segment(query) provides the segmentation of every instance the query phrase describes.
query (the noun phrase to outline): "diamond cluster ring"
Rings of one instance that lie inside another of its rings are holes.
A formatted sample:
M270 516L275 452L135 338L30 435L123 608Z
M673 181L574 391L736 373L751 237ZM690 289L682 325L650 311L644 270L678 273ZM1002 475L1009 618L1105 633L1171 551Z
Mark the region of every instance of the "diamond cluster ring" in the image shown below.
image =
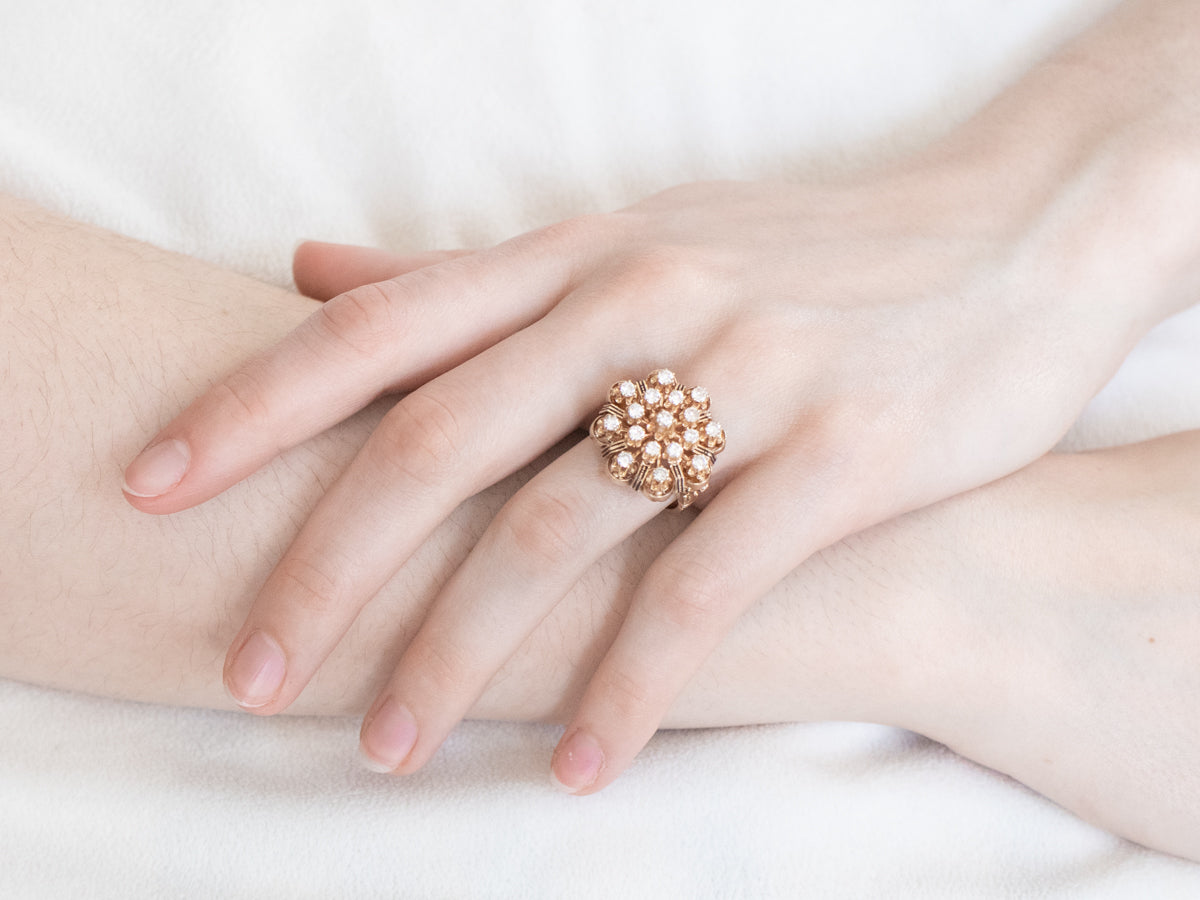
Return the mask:
M689 387L678 382L674 373L666 369L657 369L644 380L623 380L612 386L608 399L591 425L590 434L600 444L611 477L630 486L655 501L665 501L674 496L677 508L687 508L708 486L708 480L717 455L725 447L725 435L721 425L711 418L709 393L702 387Z

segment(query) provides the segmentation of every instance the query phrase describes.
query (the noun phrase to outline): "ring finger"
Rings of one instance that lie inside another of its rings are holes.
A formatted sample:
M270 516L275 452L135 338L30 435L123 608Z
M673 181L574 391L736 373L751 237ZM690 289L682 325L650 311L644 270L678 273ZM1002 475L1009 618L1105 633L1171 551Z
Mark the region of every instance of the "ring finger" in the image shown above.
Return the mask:
M364 719L360 744L366 764L377 771L408 773L424 765L481 695L493 677L594 561L664 508L629 490L618 491L604 472L595 446L589 439L573 447L539 473L502 508L465 561L441 591L390 680Z
M591 565L664 508L636 491L615 489L595 444L590 439L572 448L540 473L507 503L441 593L364 722L361 741L366 764L380 771L412 772L424 764L483 693L489 682ZM686 490L707 481L712 450L724 442L699 436L708 419L706 398L692 410L699 421L688 438L678 441L676 429L697 401L668 400L667 394L685 395L681 385L646 390L646 404L638 395L626 401L623 433L640 423L646 435L640 438L624 452L610 448L610 472L644 485L647 493L670 496L670 487L656 486L653 476L677 468ZM624 387L639 390L634 382L622 382L614 396ZM602 412L598 419L601 429L611 416ZM647 404L661 401L663 405L652 411ZM697 478L693 466L699 466L704 475Z

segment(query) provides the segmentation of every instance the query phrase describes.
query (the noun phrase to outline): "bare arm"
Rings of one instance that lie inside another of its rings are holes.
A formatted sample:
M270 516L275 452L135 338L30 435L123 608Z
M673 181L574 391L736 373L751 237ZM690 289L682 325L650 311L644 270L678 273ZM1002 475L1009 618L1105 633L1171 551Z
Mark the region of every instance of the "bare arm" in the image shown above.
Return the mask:
M0 404L0 468L5 500L0 515L0 675L53 686L156 702L234 708L220 683L224 648L266 575L320 494L344 467L388 406L387 400L284 455L231 492L177 516L151 518L131 509L121 496L121 464L142 438L243 357L273 342L311 312L315 302L172 253L60 219L21 202L0 199L0 349L7 395ZM556 613L545 621L472 712L480 718L558 718L618 620L637 572L687 519L663 518L593 569ZM419 623L437 588L459 564L497 508L533 472L529 469L465 503L388 585L295 712L304 714L360 712ZM672 725L696 725L840 716L825 683L830 676L819 652L796 650L799 621L782 630L783 607L773 615L751 620L677 708ZM840 655L856 656L847 636ZM794 707L785 697L807 697Z
M619 211L568 220L466 256L336 296L271 349L255 356L156 433L125 471L130 504L150 514L175 514L215 494L384 393L406 392L313 511L268 578L226 655L225 683L247 711L270 716L290 705L383 584L462 501L527 465L594 413L606 393L614 401L596 434L625 443L615 472L657 499L698 500L705 510L645 571L622 626L589 682L554 757L554 777L577 794L604 790L636 756L729 628L787 574L841 538L1011 474L1049 452L1151 324L1194 299L1200 268L1200 161L1195 123L1197 14L1192 2L1138 0L1064 47L962 128L915 158L830 183L722 182L680 185ZM590 446L580 443L513 495L444 588L363 719L362 751L380 767L408 775L426 763L514 652L581 574L655 515L656 508L612 487ZM612 393L612 383L652 373L657 386L640 396L631 381ZM676 383L672 370L704 391L659 391Z
M1151 846L1200 858L1200 755L1193 736L1200 723L1200 673L1193 661L1200 630L1195 587L1200 579L1200 479L1193 466L1200 435L1189 434L1101 454L1048 457L1008 479L866 531L811 558L742 619L673 706L667 724L677 727L818 719L861 719L910 727L1017 778L1092 820ZM0 357L6 391L0 403L0 598L0 675L44 685L161 703L234 708L220 684L224 650L262 580L323 489L358 448L382 413L380 404L290 452L222 496L177 516L149 517L130 509L120 494L120 465L143 435L246 355L269 344L309 312L311 300L0 198ZM564 721L616 628L642 571L688 517L661 516L598 563L532 635L471 711L475 717ZM390 671L434 596L502 502L532 473L527 470L462 505L374 600L292 712L357 713Z

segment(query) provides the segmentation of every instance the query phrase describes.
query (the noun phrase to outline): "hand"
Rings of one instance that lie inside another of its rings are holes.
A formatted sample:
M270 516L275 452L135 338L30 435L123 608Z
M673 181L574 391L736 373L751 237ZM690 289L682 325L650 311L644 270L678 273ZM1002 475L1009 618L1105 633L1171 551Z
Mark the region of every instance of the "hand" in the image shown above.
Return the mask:
M568 788L594 792L618 776L654 732L666 708L741 612L814 551L873 523L1006 474L1048 450L1125 355L1144 319L1117 303L1095 303L1112 286L1088 280L1105 248L1085 241L1080 207L1034 191L1020 204L990 176L944 165L909 168L836 188L760 183L706 183L672 189L619 213L570 220L480 252L417 269L367 250L318 250L311 266L355 282L397 275L339 294L272 351L247 363L189 407L127 471L131 502L147 512L173 512L213 496L278 453L339 421L383 393L407 391L318 507L266 583L228 658L226 683L244 707L271 714L289 705L379 587L461 500L519 468L594 414L613 382L669 365L686 383L705 385L729 437L694 521L648 570L620 632L594 676L556 754L554 773ZM365 752L389 770L412 772L428 759L499 668L588 566L663 508L608 479L596 447L585 440L540 473L508 502L444 590L364 723ZM181 450L187 469L164 473L165 446Z
M1200 556L1200 481L1194 467L1200 432L1100 453L1050 454L1014 477L863 532L810 558L741 619L670 709L669 728L850 718L919 730L1042 791L1090 820L1154 847L1196 858L1200 852L1200 761L1193 736L1200 711L1200 688L1192 650L1200 638L1200 607L1194 602ZM390 405L383 402L276 460L259 476L191 514L168 520L133 521L104 484L129 439L127 422L145 420L253 349L268 347L315 307L281 290L0 198L9 300L0 313L11 391L0 407L15 427L0 459L8 489L0 530L0 577L8 596L0 611L0 675L32 683L159 703L222 707L214 656L250 605L249 588L263 576L327 484L349 461ZM566 722L603 650L610 645L645 566L687 525L687 516L660 516L588 572L523 645L468 714L478 717ZM471 499L453 514L361 615L353 638L342 641L291 712L344 714L364 708L427 611L433 592L460 562L504 501L530 477L526 470ZM342 262L361 263L360 251L307 245L300 259L307 291L332 290ZM46 507L46 498L67 484L73 502ZM76 300L80 284L89 285L87 304ZM431 260L405 258L402 270Z

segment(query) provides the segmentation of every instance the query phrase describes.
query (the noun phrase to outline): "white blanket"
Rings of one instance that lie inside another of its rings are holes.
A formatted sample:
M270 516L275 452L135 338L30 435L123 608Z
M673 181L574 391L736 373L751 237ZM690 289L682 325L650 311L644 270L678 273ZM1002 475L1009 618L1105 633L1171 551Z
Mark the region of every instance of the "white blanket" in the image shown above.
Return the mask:
M796 176L916 145L963 118L1048 49L1112 5L1109 0L744 0L728 5L665 0L565 2L215 2L211 0L99 4L0 0L0 188L74 216L284 284L292 246L301 236L373 243L404 249L482 245L575 213L615 208L675 182L714 177ZM817 724L661 733L615 785L587 800L555 794L545 776L557 728L467 722L423 773L401 780L373 776L356 763L356 719L275 719L115 702L0 682L0 896L446 897L1131 896L1200 896L1200 867L1135 847L1088 826L1024 788L907 732L863 724ZM1090 409L1067 443L1092 447L1200 425L1200 311L1162 325Z

